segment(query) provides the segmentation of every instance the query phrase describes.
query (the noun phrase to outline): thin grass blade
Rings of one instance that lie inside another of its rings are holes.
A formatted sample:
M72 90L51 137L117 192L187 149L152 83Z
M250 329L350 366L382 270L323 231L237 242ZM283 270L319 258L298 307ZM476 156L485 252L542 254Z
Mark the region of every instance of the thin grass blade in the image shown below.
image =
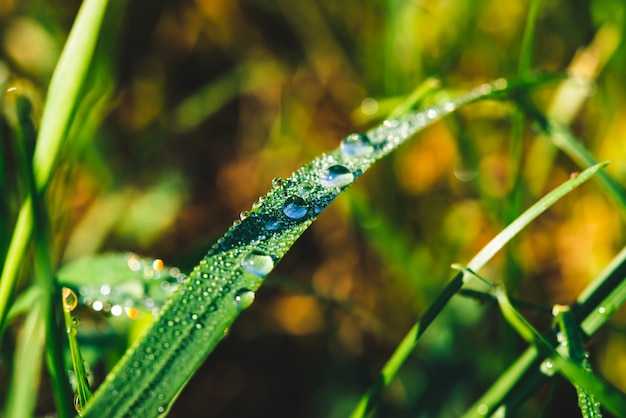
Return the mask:
M383 387L387 386L396 375L400 367L408 357L417 344L418 340L428 327L449 301L473 275L467 272L461 271L452 280L406 335L383 368L379 377L374 385L361 399L351 416L354 418L368 416L373 410ZM565 195L589 179L608 164L603 162L586 170L576 177L566 182L552 191L537 202L505 228L480 251L467 265L467 269L475 272L479 270L501 249L526 226Z
M46 100L33 161L34 178L37 192L41 193L49 182L58 158L64 138L69 128L72 115L94 51L100 27L108 4L108 0L86 0L82 5L52 77ZM0 278L0 335L4 329L5 321L19 268L22 261L33 230L33 212L30 196L22 204Z
M110 374L87 406L85 417L122 417L132 412L146 417L164 415L184 385L221 339L239 313L253 302L255 292L265 277L316 217L344 190L379 159L390 153L418 131L464 104L501 94L506 91L506 82L499 81L493 85L486 85L455 100L389 120L364 134L352 134L343 139L339 148L318 158L304 166L287 179L275 179L272 190L256 202L250 211L244 211L228 232L213 247L166 306L147 332L127 353Z
M508 299L502 287L496 289L496 293L503 316L516 331L528 342L535 345L539 352L549 357L548 364L552 374L556 370L577 386L583 387L601 401L607 409L619 416L626 410L626 396L618 390L594 376L581 365L562 355L515 309Z

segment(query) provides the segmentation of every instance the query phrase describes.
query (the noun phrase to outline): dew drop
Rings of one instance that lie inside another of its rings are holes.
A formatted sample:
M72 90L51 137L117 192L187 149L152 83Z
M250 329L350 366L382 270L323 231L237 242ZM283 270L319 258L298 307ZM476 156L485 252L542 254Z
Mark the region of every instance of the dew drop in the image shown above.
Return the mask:
M340 165L334 165L329 167L320 174L320 181L323 186L329 188L339 188L344 187L350 184L354 180L354 176L350 170L344 166Z
M314 190L314 188L310 183L306 182L302 182L302 183L298 185L298 193L301 197L305 198L309 197Z
M374 148L369 138L365 135L361 133L352 133L344 138L341 142L340 147L341 151L345 156L350 157L360 157L369 155L373 152Z
M78 415L82 417L83 416L82 411L82 405L79 398L78 394L75 394L74 397L74 407Z
M598 311L600 314L604 314L606 312L606 308L604 307L600 307L599 306Z
M265 223L265 229L269 231L275 231L281 228L282 227L282 223L279 220L271 219Z
M243 268L249 272L257 276L262 277L266 276L274 267L274 261L270 256L258 251L252 251L245 256L244 256L241 262Z
M540 366L540 370L543 374L547 376L551 376L555 374L555 369L553 364L550 360L546 360L542 362Z
M237 310L241 311L247 309L254 302L255 296L255 292L251 290L243 288L236 292L234 299L234 304Z
M306 216L308 212L308 208L306 203L302 197L298 196L291 196L287 198L283 206L283 213L288 217L292 219L300 219Z
M71 312L74 308L75 309L78 303L78 297L72 289L63 286L62 291L62 297L64 310L67 312Z
M281 178L281 177L277 177L273 179L271 183L273 188L277 188L281 187L284 183L284 179Z
M250 216L250 212L248 211L242 211L240 214L240 218L242 221L249 217Z

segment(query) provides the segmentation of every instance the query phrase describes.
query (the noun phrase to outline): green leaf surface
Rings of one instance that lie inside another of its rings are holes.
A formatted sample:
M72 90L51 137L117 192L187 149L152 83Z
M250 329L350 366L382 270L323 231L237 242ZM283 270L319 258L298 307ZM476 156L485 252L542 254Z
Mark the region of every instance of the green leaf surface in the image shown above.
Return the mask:
M221 339L240 312L252 303L255 292L267 275L309 225L336 197L379 159L388 154L421 129L465 104L502 93L507 87L506 81L500 80L492 85L485 85L457 99L386 121L365 134L352 134L343 139L339 148L321 156L299 169L287 179L274 179L272 190L252 206L213 247L163 309L160 315L143 336L128 352L109 375L85 410L85 417L160 416L166 414L181 389Z

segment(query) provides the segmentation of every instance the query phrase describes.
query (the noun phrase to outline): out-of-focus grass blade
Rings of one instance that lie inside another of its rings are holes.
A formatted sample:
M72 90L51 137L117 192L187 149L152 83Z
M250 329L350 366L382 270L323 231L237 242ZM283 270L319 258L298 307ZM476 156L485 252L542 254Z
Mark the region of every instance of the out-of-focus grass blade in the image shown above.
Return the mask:
M81 7L53 75L47 95L37 142L33 159L33 166L35 185L38 193L44 190L50 179L66 134L69 128L73 112L93 54L101 25L108 2L107 0L86 0ZM33 210L30 196L22 204L0 278L0 333L2 333L17 274L33 230Z
M624 248L593 282L583 291L571 308L577 321L585 333L585 341L599 329L626 299L626 248ZM540 355L535 346L531 346L510 366L481 398L477 400L463 417L475 417L491 416L498 408L503 407L514 409L548 377L539 371L539 365L545 358Z
M619 416L626 410L626 396L608 384L598 379L581 365L562 355L515 309L509 301L503 289L500 287L495 290L504 317L515 330L528 342L535 345L540 353L550 357L543 366L547 373L559 372L577 386L583 387L590 392L612 412Z
M19 337L14 356L12 375L7 398L7 407L4 412L6 417L28 418L33 416L37 397L36 387L41 375L41 360L44 349L45 325L45 314L40 303L34 303L28 311L24 325ZM35 293L38 299L45 297L37 287Z
M544 120L539 123L540 128L551 140L554 144L582 168L586 168L598 163L592 155L571 132L567 127L552 120ZM615 203L619 209L622 218L626 219L626 191L623 186L607 173L603 172L598 174L598 180L600 184Z
M424 313L420 319L411 329L399 345L383 368L377 382L362 398L352 414L353 418L366 416L372 412L382 389L392 381L401 366L417 344L418 340L432 322L447 303L473 275L463 271L455 276L433 303ZM581 173L576 177L566 182L549 193L533 205L504 229L481 250L467 265L467 269L477 272L508 242L514 237L526 226L561 198L590 178L607 165L607 162L593 166Z

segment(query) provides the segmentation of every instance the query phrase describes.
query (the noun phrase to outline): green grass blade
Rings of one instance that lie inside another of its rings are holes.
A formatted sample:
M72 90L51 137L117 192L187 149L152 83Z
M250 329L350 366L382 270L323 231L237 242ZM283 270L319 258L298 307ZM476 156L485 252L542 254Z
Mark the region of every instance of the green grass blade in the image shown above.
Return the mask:
M597 163L596 159L592 155L571 132L568 128L554 121L549 121L543 128L545 132L556 146L560 149L582 168L588 167ZM626 191L623 186L607 173L604 172L599 174L598 181L613 201L617 206L623 218L626 219Z
M78 297L71 289L64 287L62 290L62 299L64 318L72 364L76 381L75 409L80 413L83 404L85 406L92 396L85 369L77 338L77 327L71 313L78 304Z
M603 382L587 371L583 366L560 354L511 304L502 288L497 288L496 293L500 306L502 312L505 318L518 332L527 342L534 344L541 353L549 357L548 364L550 369L558 372L562 374L571 381L574 385L583 387L592 394L605 405L605 407L618 416L626 410L626 396L618 390Z
M107 0L86 0L80 9L51 80L42 117L40 129L33 159L33 167L36 188L39 194L44 190L51 176L57 161L64 138L68 130L78 97L92 57L100 28L108 2ZM24 201L20 210L0 279L0 336L3 331L11 297L15 286L15 281L33 230L33 214L30 197Z
M378 160L391 152L418 131L464 104L483 98L502 93L506 82L473 91L455 100L389 120L363 135L350 135L343 140L340 148L321 156L304 166L287 179L276 179L273 183L274 188L253 205L213 247L162 311L143 337L136 342L110 374L87 406L85 417L123 417L131 411L142 416L157 416L165 414L184 385L224 335L240 311L252 303L256 289L260 286L264 278L309 225L340 193Z
M433 303L425 312L422 317L411 329L393 353L391 358L385 365L376 383L361 399L351 416L356 417L367 416L373 409L382 388L390 383L397 373L400 367L416 346L419 338L451 298L473 275L466 272L459 272ZM552 191L537 202L505 228L493 239L468 263L467 268L471 271L478 271L508 242L514 237L526 226L561 198L572 190L588 180L608 164L603 162L586 170L578 176L566 182Z
M30 148L34 142L35 129L31 117L32 105L26 97L18 93L15 102L15 107L18 125L15 129L16 135L16 159L25 189L24 194L33 197L30 201L32 207L34 227L34 269L35 285L40 296L38 302L40 315L38 319L44 324L46 348L46 356L59 416L64 417L69 417L67 402L69 395L68 384L62 355L62 351L56 327L56 315L52 301L56 289L50 261L47 217L41 197L36 191L35 181L31 164L32 158ZM34 363L40 363L40 356L29 359ZM11 399L8 401L20 403L20 399ZM32 374L26 373L24 375L33 378ZM37 342L33 341L32 345L37 346ZM32 383L29 387L37 386Z
M37 387L41 374L41 360L44 349L45 323L45 313L41 304L34 304L28 312L22 331L19 337L14 355L12 376L7 398L7 407L4 412L6 417L28 418L33 416L38 392L32 388ZM37 291L38 298L44 298L43 292Z
M624 248L593 282L583 291L571 308L586 335L585 341L599 329L626 299L626 248ZM536 390L547 377L539 371L539 364L545 359L538 352L535 346L531 346L511 365L491 387L469 410L463 417L476 417L489 416L500 407L504 405L512 409L525 400L528 395Z

